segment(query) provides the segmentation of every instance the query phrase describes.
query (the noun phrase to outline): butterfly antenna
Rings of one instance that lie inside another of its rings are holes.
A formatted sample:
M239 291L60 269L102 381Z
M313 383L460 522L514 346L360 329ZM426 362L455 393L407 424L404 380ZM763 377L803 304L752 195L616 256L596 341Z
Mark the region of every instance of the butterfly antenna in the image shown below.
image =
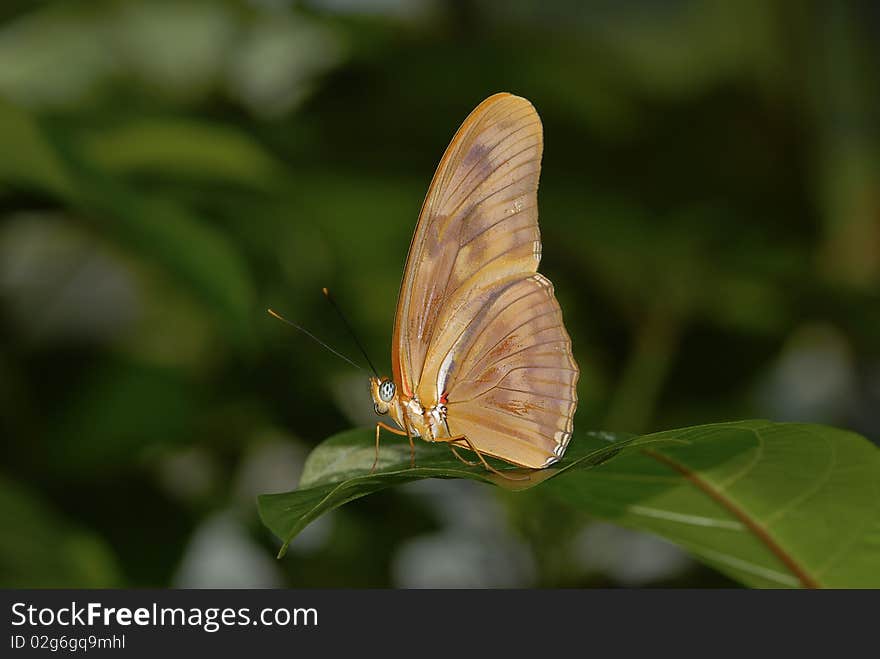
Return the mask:
M364 368L333 348L304 328L297 324L285 318L271 308L267 309L268 313L277 319L293 327L301 332L329 351L342 359L351 365L364 372Z
M340 308L337 304L326 287L321 290L325 296L337 313L363 355L377 379L381 378L380 377L373 363L370 359L364 347L358 338L353 328Z

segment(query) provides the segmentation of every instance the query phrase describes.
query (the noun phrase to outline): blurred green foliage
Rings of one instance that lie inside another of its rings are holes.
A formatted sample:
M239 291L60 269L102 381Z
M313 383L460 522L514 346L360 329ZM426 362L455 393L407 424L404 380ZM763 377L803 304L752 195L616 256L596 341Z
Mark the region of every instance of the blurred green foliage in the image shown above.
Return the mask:
M555 2L286 0L45 2L10 0L0 8L0 369L0 505L7 529L0 547L0 579L8 586L290 585L295 586L728 584L646 536L618 534L543 497L443 482L389 491L339 510L298 536L283 562L272 559L278 545L256 516L255 495L294 489L308 448L337 431L371 421L372 410L362 376L264 313L272 305L349 354L352 344L319 293L330 286L378 362L387 366L395 298L412 229L433 169L460 120L484 97L502 89L530 98L543 118L546 142L540 196L545 273L554 281L582 372L577 428L637 432L750 416L830 423L880 438L880 138L878 80L880 13L872 2Z

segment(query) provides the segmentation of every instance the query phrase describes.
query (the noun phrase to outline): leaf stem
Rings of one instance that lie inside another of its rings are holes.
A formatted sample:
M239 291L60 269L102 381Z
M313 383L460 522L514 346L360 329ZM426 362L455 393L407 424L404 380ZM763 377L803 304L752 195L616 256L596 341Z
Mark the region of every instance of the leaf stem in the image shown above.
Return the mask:
M677 316L665 309L655 308L639 326L635 334L631 353L610 405L606 418L605 427L625 429L630 432L641 433L648 427L653 416L657 401L668 374L673 359L677 351L681 329L681 322Z

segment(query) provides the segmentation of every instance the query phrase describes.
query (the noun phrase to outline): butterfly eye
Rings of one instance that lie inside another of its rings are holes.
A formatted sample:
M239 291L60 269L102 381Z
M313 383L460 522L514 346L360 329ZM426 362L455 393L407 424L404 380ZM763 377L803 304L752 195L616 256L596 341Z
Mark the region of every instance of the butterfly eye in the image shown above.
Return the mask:
M387 402L391 401L394 396L395 392L395 387L394 383L390 380L386 380L381 383L379 390L379 394L380 398L383 402Z

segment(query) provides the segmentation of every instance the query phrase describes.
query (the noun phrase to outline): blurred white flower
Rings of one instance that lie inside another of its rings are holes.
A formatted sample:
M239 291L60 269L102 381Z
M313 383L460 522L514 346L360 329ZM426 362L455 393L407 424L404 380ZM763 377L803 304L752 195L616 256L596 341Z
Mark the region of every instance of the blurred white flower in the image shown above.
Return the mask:
M264 117L274 117L293 110L312 90L314 78L328 71L340 61L344 52L342 42L335 32L326 27L294 14L272 14L264 17L248 27L236 50L231 53L227 79L231 93L254 113Z
M527 546L512 535L507 526L505 512L489 488L470 481L446 481L424 480L401 488L421 499L432 508L446 526L442 531L417 537L403 544L392 560L392 579L395 586L409 588L505 588L528 587L534 584L536 570L533 557Z
M6 219L0 230L0 297L12 320L30 339L41 341L69 338L104 340L115 338L131 326L140 313L138 288L135 279L123 259L69 218L54 214L22 213Z
M856 395L856 385L852 353L847 338L838 330L830 325L810 324L798 328L787 340L779 357L768 375L757 389L757 402L763 414L777 420L832 423L840 420L849 412Z
M602 522L595 522L586 527L575 539L573 555L577 558L577 569L587 573L601 573L623 586L643 586L659 580L675 577L694 565L693 560L680 548L654 535Z
M245 527L230 512L219 512L207 518L199 524L189 541L180 564L172 580L172 586L178 588L276 588L283 586L283 578L271 554L267 552L250 537Z

